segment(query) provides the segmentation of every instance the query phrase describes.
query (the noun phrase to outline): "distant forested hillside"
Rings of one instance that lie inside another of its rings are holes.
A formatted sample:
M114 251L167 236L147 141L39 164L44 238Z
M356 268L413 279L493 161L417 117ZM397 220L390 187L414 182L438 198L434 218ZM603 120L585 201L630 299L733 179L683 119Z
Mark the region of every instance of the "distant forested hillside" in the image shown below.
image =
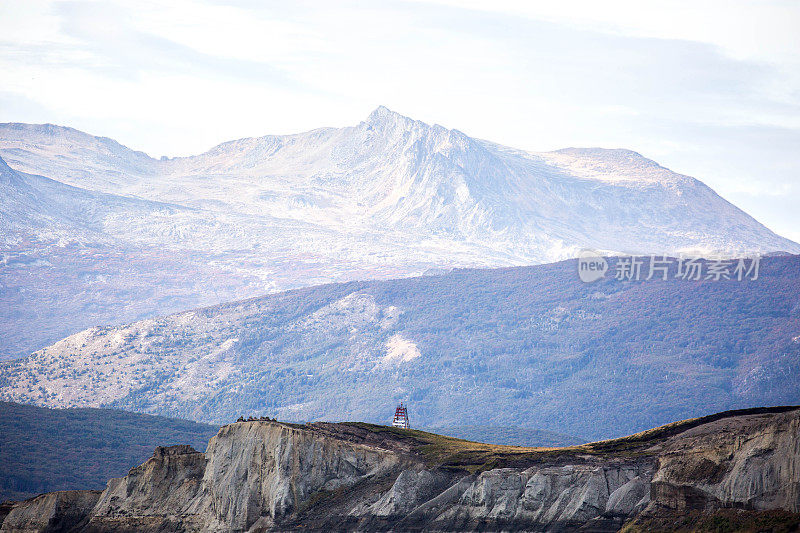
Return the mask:
M158 445L189 444L199 450L205 450L208 440L218 431L217 427L188 421L107 409L49 409L4 402L0 402L0 500L26 498L42 492L69 489L104 488L108 479L125 475L129 469L144 462Z
M619 263L612 259L608 276L591 284L580 281L575 260L531 267L456 270L443 275L394 280L322 285L137 322L127 326L94 328L80 332L26 359L0 364L0 398L55 407L75 405L105 406L217 423L233 421L240 415L269 415L285 420L354 420L388 423L399 400L408 403L412 427L494 426L529 427L593 440L629 434L676 420L737 408L800 403L800 256L763 257L758 279L678 280L674 262L666 280L619 281L613 277ZM649 273L644 262L642 279Z

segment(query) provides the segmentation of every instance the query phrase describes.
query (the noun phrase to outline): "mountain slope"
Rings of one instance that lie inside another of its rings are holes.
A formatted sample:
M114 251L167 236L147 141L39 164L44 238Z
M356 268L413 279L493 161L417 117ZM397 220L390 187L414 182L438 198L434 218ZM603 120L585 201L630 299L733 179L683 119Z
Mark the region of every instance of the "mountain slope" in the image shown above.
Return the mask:
M108 138L96 137L72 128L47 124L41 125L17 123L0 124L2 142L0 152L16 171L47 176L69 185L95 191L112 192L138 178L155 174L154 160L142 152L136 152Z
M0 186L4 187L0 203L4 213L0 221L0 242L6 249L21 241L44 241L75 242L82 244L109 244L117 238L126 238L114 226L113 220L125 219L125 232L141 233L148 225L162 217L191 210L175 205L83 189L40 176L15 172L0 158Z
M156 445L187 444L203 448L207 440L217 431L217 427L186 421L125 412L116 410L90 409L55 410L4 402L0 402L0 500L26 498L43 492L80 489L102 489L108 478L123 475L131 468L146 460Z
M777 236L693 178L678 175L628 150L569 149L546 153L530 153L471 138L461 132L413 120L381 107L356 126L320 129L293 135L256 137L224 143L198 156L156 160L109 139L54 125L0 124L0 154L10 166L2 165L0 248L6 267L0 273L0 358L20 357L79 330L97 324L115 324L259 294L329 282L411 276L435 269L524 265L574 257L580 248L648 252L691 250L729 254L783 250L800 254L800 245Z
M213 255L206 252L169 248L168 243L183 233L202 233L194 210L170 204L82 189L43 177L14 171L0 158L0 359L22 355L93 323L129 321L149 316L158 308L171 311L219 302L220 297L240 298L261 290L262 281L249 273L220 277L220 267L213 264ZM144 236L150 236L152 243L161 238L162 246L148 245Z
M56 239L64 237L81 240L87 236L81 227L51 212L52 210L42 198L42 194L22 176L7 165L5 161L0 158L0 245L4 251L19 242L48 232L50 237Z
M461 132L412 120L380 107L356 127L320 129L301 134L243 139L226 143L198 156L156 161L106 139L92 137L68 128L7 124L0 128L0 152L17 170L41 174L80 187L219 211L313 222L338 233L403 231L416 241L436 236L484 246L486 258L504 265L510 259L530 263L562 259L581 247L644 252L674 252L687 248L733 252L800 251L795 243L779 238L695 179L678 175L628 150L570 149L537 155L470 138Z
M626 531L794 531L800 523L797 433L800 428L800 411L796 406L731 412L671 424L625 438L565 448L526 448L481 444L418 431L356 423L295 425L272 421L239 422L222 427L202 454L188 446L158 447L150 459L123 478L111 479L104 491L74 491L47 494L12 506L0 518L0 531L63 531L90 532L121 531L570 531L618 532L625 524Z
M683 281L675 278L675 262L667 281L622 282L610 277L594 283L580 282L575 261L529 267L489 270L459 270L445 275L395 280L323 285L138 322L125 326L88 328L22 360L0 364L0 398L46 406L109 406L204 421L223 422L237 418L242 411L294 420L354 419L378 422L388 421L399 399L410 402L412 422L419 427L482 425L530 427L591 438L605 438L712 411L764 404L800 403L800 256L763 257L758 280Z

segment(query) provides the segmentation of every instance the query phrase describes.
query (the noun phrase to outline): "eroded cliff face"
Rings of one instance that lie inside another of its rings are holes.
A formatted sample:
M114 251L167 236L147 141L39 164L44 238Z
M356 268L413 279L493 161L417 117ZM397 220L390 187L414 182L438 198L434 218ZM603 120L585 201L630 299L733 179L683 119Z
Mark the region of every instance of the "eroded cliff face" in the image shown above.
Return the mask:
M15 505L4 520L1 531L280 531L301 528L308 530L422 530L439 531L498 530L563 531L581 528L594 531L636 530L676 513L714 513L721 509L741 509L743 513L781 509L790 521L800 517L800 492L800 410L774 409L725 414L671 425L623 439L561 449L534 449L484 445L418 432L361 424L314 424L302 426L269 421L240 422L223 427L203 454L185 446L158 448L152 458L123 478L111 480L103 494L86 491L47 494Z
M614 530L628 517L640 512L649 502L648 481L652 475L652 464L647 461L624 461L610 464L595 462L557 466L532 467L521 471L514 469L495 469L481 474L444 513L435 518L435 522L442 530L452 523L467 529L482 529L483 524L494 523L504 528L518 528L534 530L545 528L576 528L587 523L596 522L595 527Z
M92 511L100 496L100 491L58 491L37 496L13 507L3 521L1 531L9 533L30 533L44 531L69 531L80 525Z
M274 422L242 422L223 427L211 441L205 455L187 446L158 448L152 458L123 478L111 480L88 519L85 529L89 531L138 530L243 531L268 528L303 505L315 494L346 487L396 469L402 460L399 456L382 449L350 442L291 425Z
M772 416L752 416L718 420L690 429L654 448L659 454L659 467L652 481L653 507L660 506L678 510L704 508L737 507L760 510L783 509L796 513L800 512L800 411L794 411Z

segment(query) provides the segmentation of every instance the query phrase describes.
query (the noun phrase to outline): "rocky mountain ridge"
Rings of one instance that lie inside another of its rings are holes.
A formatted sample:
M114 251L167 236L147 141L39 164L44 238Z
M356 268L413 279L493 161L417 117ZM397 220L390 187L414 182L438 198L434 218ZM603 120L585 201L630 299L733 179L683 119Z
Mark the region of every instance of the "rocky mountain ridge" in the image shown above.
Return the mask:
M358 423L322 423L300 425L269 421L247 421L223 426L203 454L183 445L157 449L152 458L122 478L110 480L105 491L77 491L46 494L6 508L0 529L3 533L65 531L281 531L297 529L351 531L573 531L650 531L695 516L694 527L733 510L739 523L768 516L774 524L797 524L800 519L800 408L788 407L728 412L669 425L621 439L565 448L525 448L479 444L417 431Z
M432 268L489 267L536 264L574 257L581 248L652 253L693 250L704 253L800 252L800 246L775 234L694 178L675 173L631 150L571 149L537 153L501 146L437 125L429 125L380 107L355 126L319 129L297 134L241 139L223 143L200 155L156 160L109 139L54 125L0 124L0 156L16 177L0 179L0 253L2 258L0 304L0 358L19 357L93 324L114 324L265 293L335 281L396 278L420 274Z
M583 246L602 250L662 253L691 249L735 253L800 250L797 244L777 236L728 203L696 179L673 172L633 151L620 149L572 148L544 153L527 152L472 138L457 130L426 124L380 107L358 125L344 128L323 128L299 134L241 139L223 143L200 155L157 160L105 138L100 138L69 128L50 125L0 124L0 153L15 170L32 175L41 175L83 190L160 202L201 212L221 227L204 234L200 228L173 231L184 222L173 213L161 218L149 213L126 216L128 223L141 216L175 234L133 234L107 217L103 230L114 237L170 246L227 250L247 248L264 235L252 235L253 227L241 227L252 216L262 225L272 219L306 224L305 230L382 235L404 230L420 246L430 237L459 242L468 250L477 242L485 250L472 249L474 260L483 255L486 264L538 263L567 258ZM223 239L230 227L242 230L238 246ZM205 243L194 240L190 233L201 231Z

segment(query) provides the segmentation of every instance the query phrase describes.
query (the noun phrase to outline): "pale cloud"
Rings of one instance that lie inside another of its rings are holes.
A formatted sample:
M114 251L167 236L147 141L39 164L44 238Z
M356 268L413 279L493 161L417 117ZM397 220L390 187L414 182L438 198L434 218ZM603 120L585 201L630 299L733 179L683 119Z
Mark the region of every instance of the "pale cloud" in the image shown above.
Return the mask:
M626 36L700 42L714 45L734 57L742 59L759 59L773 61L800 60L800 35L797 30L797 24L800 19L800 3L789 1L672 0L651 0L646 3L636 0L613 0L602 2L590 0L562 0L558 2L533 2L522 0L497 0L490 2L479 0L434 0L438 4L504 14L567 25L586 31L596 31ZM433 0L422 0L423 4Z
M197 153L230 138L354 124L380 104L422 120L460 129L471 135L525 149L538 150L584 145L632 148L677 171L696 176L785 235L799 225L793 209L769 209L770 200L800 202L795 169L800 167L797 145L800 134L800 4L790 2L588 1L534 2L455 0L408 2L109 1L70 1L8 0L0 4L0 121L56 122L115 139L156 156Z

